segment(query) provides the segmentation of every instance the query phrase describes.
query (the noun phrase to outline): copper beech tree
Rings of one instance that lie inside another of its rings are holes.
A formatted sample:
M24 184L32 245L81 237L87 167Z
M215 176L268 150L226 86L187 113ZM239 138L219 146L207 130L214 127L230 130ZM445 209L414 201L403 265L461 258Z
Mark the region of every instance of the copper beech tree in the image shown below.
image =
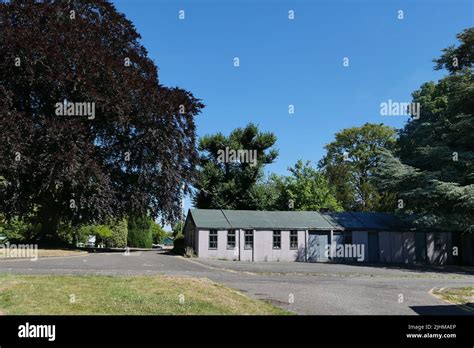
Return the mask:
M133 25L107 1L81 1L7 2L0 4L0 179L0 212L7 219L14 217L31 218L37 223L40 240L55 240L59 222L75 224L95 223L132 214L149 214L169 222L179 218L182 187L187 190L193 178L197 159L194 118L205 106L189 92L179 88L168 88L160 85L156 67L139 41L140 37Z

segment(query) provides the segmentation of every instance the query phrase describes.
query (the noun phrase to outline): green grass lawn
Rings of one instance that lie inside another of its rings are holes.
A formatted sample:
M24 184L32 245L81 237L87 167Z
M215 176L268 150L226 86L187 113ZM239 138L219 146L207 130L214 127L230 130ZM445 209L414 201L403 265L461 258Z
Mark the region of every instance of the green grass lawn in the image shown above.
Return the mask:
M463 304L474 303L474 287L466 287L462 288L448 288L441 291L436 291L435 294L439 296L443 299L449 302L457 304Z
M106 314L129 315L213 315L277 315L289 313L268 303L250 298L238 292L215 283L207 279L158 275L152 276L110 276L88 275L20 275L0 274L0 314L59 315L93 315Z

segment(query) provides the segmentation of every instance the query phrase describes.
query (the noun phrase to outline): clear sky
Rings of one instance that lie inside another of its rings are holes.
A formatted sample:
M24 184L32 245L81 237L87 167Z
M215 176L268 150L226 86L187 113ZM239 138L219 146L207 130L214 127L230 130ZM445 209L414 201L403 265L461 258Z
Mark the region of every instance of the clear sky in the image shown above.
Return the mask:
M150 56L158 66L160 82L166 86L177 86L189 90L207 106L196 120L199 136L220 131L227 135L235 127L242 127L251 122L258 124L261 130L273 132L277 137L277 144L280 154L275 163L267 167L267 171L282 174L299 159L310 160L315 164L324 154L324 145L332 140L335 133L344 128L361 125L367 122L382 123L400 128L408 118L403 116L380 116L380 103L389 100L409 103L411 93L425 82L438 79L446 72L434 72L432 60L440 55L441 49L456 43L456 34L474 25L474 1L470 0L392 0L333 0L329 1L291 0L194 0L184 1L162 0L113 0L119 11L125 14L135 25ZM240 58L240 67L234 67L234 57ZM184 10L185 20L179 20L179 10ZM349 58L349 67L342 66L344 57ZM294 105L294 114L287 113L289 104ZM294 10L294 19L290 20L287 13ZM398 19L399 10L403 11L403 19Z

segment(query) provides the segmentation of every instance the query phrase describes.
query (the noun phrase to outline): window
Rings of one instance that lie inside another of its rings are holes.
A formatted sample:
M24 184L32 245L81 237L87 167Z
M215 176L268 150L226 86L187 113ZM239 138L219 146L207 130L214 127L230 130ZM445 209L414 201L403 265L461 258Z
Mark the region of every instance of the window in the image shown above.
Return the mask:
M235 249L236 243L236 231L234 230L229 230L227 234L227 248L230 249Z
M209 249L217 249L218 247L218 237L217 230L210 230L209 235Z
M281 249L281 231L277 230L275 231L273 231L273 249Z
M290 249L298 249L298 231L294 230L292 231L290 231Z
M247 249L253 249L253 230L246 230L244 234L244 248Z

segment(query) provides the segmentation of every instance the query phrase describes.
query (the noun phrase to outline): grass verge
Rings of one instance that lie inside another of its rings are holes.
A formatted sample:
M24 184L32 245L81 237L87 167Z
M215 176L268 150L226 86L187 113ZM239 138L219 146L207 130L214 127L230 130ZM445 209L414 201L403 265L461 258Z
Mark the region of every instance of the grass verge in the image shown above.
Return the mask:
M433 293L438 296L444 300L453 304L466 305L474 303L474 287L466 287L462 288L446 288L441 291L439 290Z
M225 287L203 278L178 277L161 275L151 276L112 276L90 275L22 275L0 274L0 313L19 315L176 315L282 315L290 313L269 303L250 298L234 290Z

